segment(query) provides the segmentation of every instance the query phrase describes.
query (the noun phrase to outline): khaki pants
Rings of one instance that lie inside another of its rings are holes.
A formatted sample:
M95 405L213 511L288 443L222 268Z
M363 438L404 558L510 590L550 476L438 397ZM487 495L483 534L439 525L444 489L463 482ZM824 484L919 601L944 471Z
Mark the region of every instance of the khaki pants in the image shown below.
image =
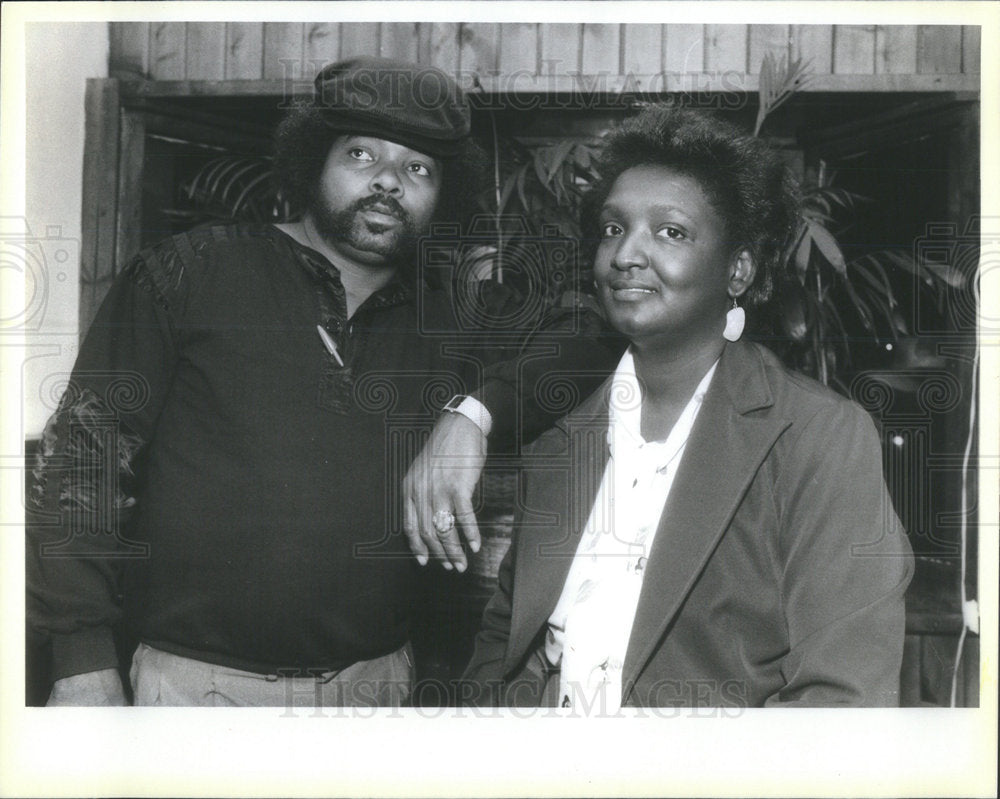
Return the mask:
M410 644L390 654L373 660L357 662L341 671L303 677L259 674L211 664L165 652L141 643L133 656L130 676L136 706L255 706L312 708L325 707L399 707L405 703L412 691L413 672Z

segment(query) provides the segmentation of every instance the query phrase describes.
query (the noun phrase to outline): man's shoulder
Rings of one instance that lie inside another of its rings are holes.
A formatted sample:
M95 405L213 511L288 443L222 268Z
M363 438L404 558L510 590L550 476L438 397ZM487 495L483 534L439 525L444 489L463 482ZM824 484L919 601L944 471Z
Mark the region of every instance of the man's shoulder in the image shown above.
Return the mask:
M259 245L263 242L273 240L276 230L270 225L224 224L206 224L167 237L144 249L139 254L140 259L153 260L158 261L171 258L189 262L220 255L229 251L244 250L246 243Z
M141 250L125 269L133 280L151 288L165 301L182 292L193 282L197 282L205 271L230 265L243 268L250 259L261 257L271 249L261 245L274 240L276 233L273 226L234 224L212 224L201 226L169 236Z

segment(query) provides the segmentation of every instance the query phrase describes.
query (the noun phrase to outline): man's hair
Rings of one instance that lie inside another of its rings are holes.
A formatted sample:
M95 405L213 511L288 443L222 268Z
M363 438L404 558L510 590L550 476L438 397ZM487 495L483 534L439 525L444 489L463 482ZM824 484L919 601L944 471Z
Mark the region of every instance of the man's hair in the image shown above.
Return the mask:
M758 307L769 299L779 278L783 252L797 225L799 196L797 184L778 152L761 140L710 114L661 104L647 107L609 133L597 168L601 178L583 200L582 227L588 249L593 250L600 238L599 217L601 207L619 176L630 168L648 165L665 167L696 180L724 222L734 250L747 248L756 263L756 279L743 297L748 305Z
M275 135L275 179L285 201L289 204L293 216L299 216L310 207L318 192L321 174L333 143L341 136L351 134L333 129L328 125L319 109L309 103L294 107L279 125ZM456 157L436 159L442 164L442 177L438 200L432 221L465 224L469 217L476 212L478 195L484 190L487 171L487 160L484 151L469 137L462 144Z

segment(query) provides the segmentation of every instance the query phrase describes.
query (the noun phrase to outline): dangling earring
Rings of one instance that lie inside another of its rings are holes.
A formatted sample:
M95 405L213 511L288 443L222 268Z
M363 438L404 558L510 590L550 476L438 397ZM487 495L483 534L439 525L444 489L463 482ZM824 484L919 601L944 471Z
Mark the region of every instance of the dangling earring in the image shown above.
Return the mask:
M739 340L743 332L745 325L745 312L743 308L738 306L736 298L734 296L732 308L727 312L726 325L722 335L727 341L734 342Z

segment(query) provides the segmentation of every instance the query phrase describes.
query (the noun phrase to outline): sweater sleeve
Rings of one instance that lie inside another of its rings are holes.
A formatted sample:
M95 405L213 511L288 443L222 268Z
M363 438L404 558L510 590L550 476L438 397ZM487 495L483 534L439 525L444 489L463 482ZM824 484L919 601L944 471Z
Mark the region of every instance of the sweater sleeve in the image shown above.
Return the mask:
M873 707L898 705L900 668L905 627L904 594L913 573L913 554L882 479L881 448L872 421L863 410L844 401L828 411L817 413L805 426L791 450L791 456L778 479L776 495L781 519L779 548L783 559L782 598L790 648L781 665L786 686L766 702L768 706L802 705L807 706L848 705Z
M597 389L614 369L627 345L627 340L610 329L596 313L585 308L571 311L558 310L548 316L541 328L526 339L518 354L494 364L486 370L483 384L474 395L488 408L493 420L491 444L505 449L528 444Z
M110 627L120 618L119 568L125 559L146 557L145 547L128 536L128 519L136 503L137 471L144 445L150 440L172 376L177 352L171 304L184 277L175 249L162 249L141 254L117 277L84 340L61 401L45 427L34 467L35 486L28 501L31 520L26 532L27 619L30 630L52 646L52 679L118 666Z

